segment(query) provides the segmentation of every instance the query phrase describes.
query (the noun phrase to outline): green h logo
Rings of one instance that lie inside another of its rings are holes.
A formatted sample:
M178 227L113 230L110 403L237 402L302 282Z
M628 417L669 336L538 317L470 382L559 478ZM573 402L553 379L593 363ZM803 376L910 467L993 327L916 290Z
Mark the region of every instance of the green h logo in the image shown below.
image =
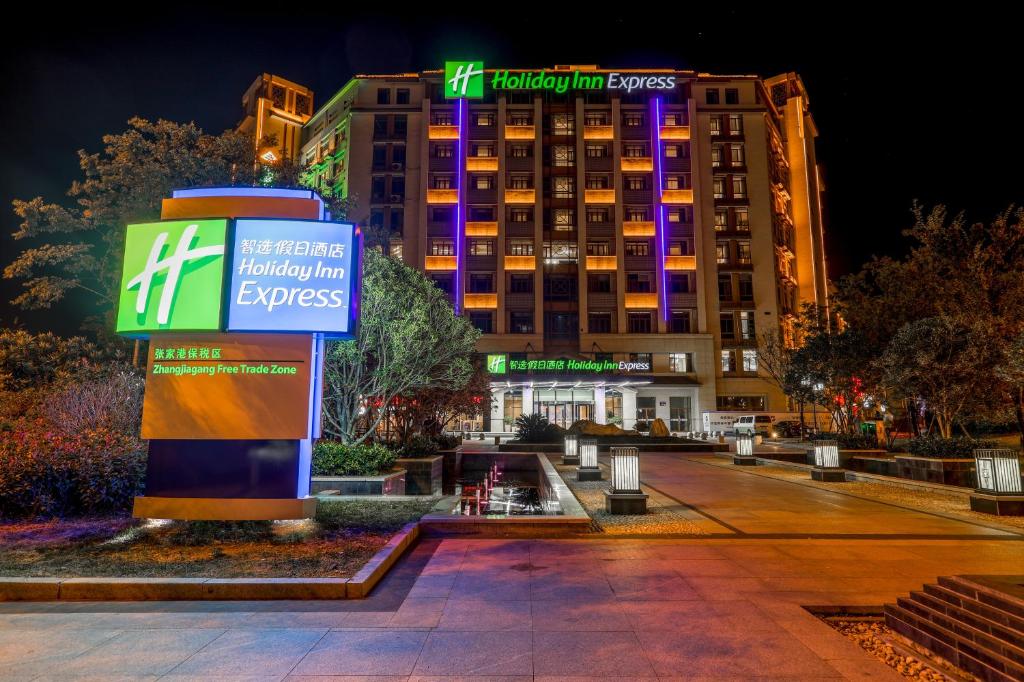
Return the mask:
M506 354L489 354L487 357L487 369L490 374L507 374Z
M445 97L450 99L457 98L469 98L478 99L484 96L484 66L482 61L445 61Z
M212 220L193 220L130 225L127 230L121 289L118 307L117 332L219 330L227 225L226 219Z

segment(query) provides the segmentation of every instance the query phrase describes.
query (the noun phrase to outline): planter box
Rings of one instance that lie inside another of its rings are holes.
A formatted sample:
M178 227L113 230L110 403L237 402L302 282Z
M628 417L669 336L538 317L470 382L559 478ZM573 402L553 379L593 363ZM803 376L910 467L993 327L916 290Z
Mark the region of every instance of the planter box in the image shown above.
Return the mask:
M976 487L975 470L975 462L973 458L944 459L897 455L895 459L899 477L914 480L972 488Z
M899 466L892 454L862 454L858 451L851 451L851 455L844 466L851 471L894 477L899 477ZM872 451L862 451L866 453Z
M315 495L328 490L336 490L341 495L391 495L400 496L405 494L406 486L406 470L399 468L387 473L374 476L313 476L311 480L311 493Z
M440 450L437 454L443 458L442 492L445 494L453 494L455 490L455 483L460 474L461 468L462 453L460 449L453 449L451 450Z
M441 495L443 484L444 456L442 455L420 458L401 458L395 463L406 470L405 495Z

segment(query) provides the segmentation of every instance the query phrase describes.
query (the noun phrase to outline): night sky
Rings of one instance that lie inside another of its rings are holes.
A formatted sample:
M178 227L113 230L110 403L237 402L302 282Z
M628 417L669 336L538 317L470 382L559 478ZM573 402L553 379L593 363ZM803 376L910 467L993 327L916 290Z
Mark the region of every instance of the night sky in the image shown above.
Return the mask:
M910 24L859 4L848 17L821 3L796 22L768 9L729 12L723 2L705 10L695 3L677 17L658 15L651 5L570 11L574 3L544 5L542 10L513 2L495 19L471 13L464 16L312 15L300 3L271 5L264 14L246 8L229 13L175 4L157 19L135 18L135 10L114 17L69 15L55 7L45 16L8 26L0 52L6 93L0 115L5 140L0 158L0 246L5 266L20 246L9 238L18 221L9 207L13 197L58 199L79 174L76 150L98 151L103 133L122 131L131 115L195 122L212 133L235 126L241 117L240 97L259 72L269 71L313 88L317 107L355 74L440 68L446 58L482 58L488 67L549 67L557 63L594 63L606 67L678 67L714 73L754 73L766 76L794 70L803 76L819 131L818 151L826 186L826 244L832 278L854 271L874 254L899 254L907 247L899 232L909 226L911 202L941 203L981 221L1024 199L1019 165L1024 155L1024 132L1016 100L1021 89L1020 26L1012 16L932 13ZM17 283L1 281L0 324L69 332L77 327L75 304L45 313L24 313L6 303L19 292Z

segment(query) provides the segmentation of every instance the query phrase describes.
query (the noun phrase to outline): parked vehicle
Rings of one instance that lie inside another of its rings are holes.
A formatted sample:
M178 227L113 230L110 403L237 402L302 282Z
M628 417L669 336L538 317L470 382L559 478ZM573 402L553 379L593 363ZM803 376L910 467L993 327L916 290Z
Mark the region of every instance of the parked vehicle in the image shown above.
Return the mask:
M741 416L732 425L732 430L735 435L747 434L752 435L760 435L766 437L770 437L773 430L773 422L771 416L764 414L746 415Z
M813 424L805 422L802 427L799 421L795 420L781 420L774 423L774 427L772 437L781 438L808 438L813 436L817 431Z

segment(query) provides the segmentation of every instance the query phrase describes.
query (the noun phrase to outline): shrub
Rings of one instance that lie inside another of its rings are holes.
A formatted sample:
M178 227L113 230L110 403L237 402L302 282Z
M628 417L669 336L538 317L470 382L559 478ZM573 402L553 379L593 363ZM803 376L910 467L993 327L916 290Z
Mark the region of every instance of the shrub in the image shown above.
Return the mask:
M550 423L545 415L535 413L521 415L515 420L517 439L522 442L533 443L557 442L563 436L563 430L556 425Z
M973 450L979 448L989 448L997 446L995 441L974 439L964 436L958 436L950 438L945 438L935 435L924 435L912 439L907 443L906 448L909 453L916 456L938 458L969 458L973 456Z
M451 435L442 433L434 437L434 439L437 444L439 450L451 450L457 448L461 443L461 438Z
M128 365L114 364L79 380L69 382L46 402L44 412L56 428L67 433L74 433L88 429L107 428L131 436L140 433L142 405L145 383L139 371Z
M141 442L122 433L103 428L85 430L72 435L48 430L45 420L19 422L0 442L0 517L44 517L123 512L130 508L133 498L141 492L145 465L144 449Z
M352 445L330 440L321 440L316 443L313 451L312 474L320 476L369 476L388 471L393 467L398 456L397 452L378 443L367 443Z
M436 454L439 449L439 445L436 439L426 435L420 434L416 434L410 438L409 442L402 446L399 450L399 456L409 458L423 458L430 457Z
M840 433L820 432L812 437L812 440L835 440L840 449L877 449L881 448L876 437L871 435L859 433Z

